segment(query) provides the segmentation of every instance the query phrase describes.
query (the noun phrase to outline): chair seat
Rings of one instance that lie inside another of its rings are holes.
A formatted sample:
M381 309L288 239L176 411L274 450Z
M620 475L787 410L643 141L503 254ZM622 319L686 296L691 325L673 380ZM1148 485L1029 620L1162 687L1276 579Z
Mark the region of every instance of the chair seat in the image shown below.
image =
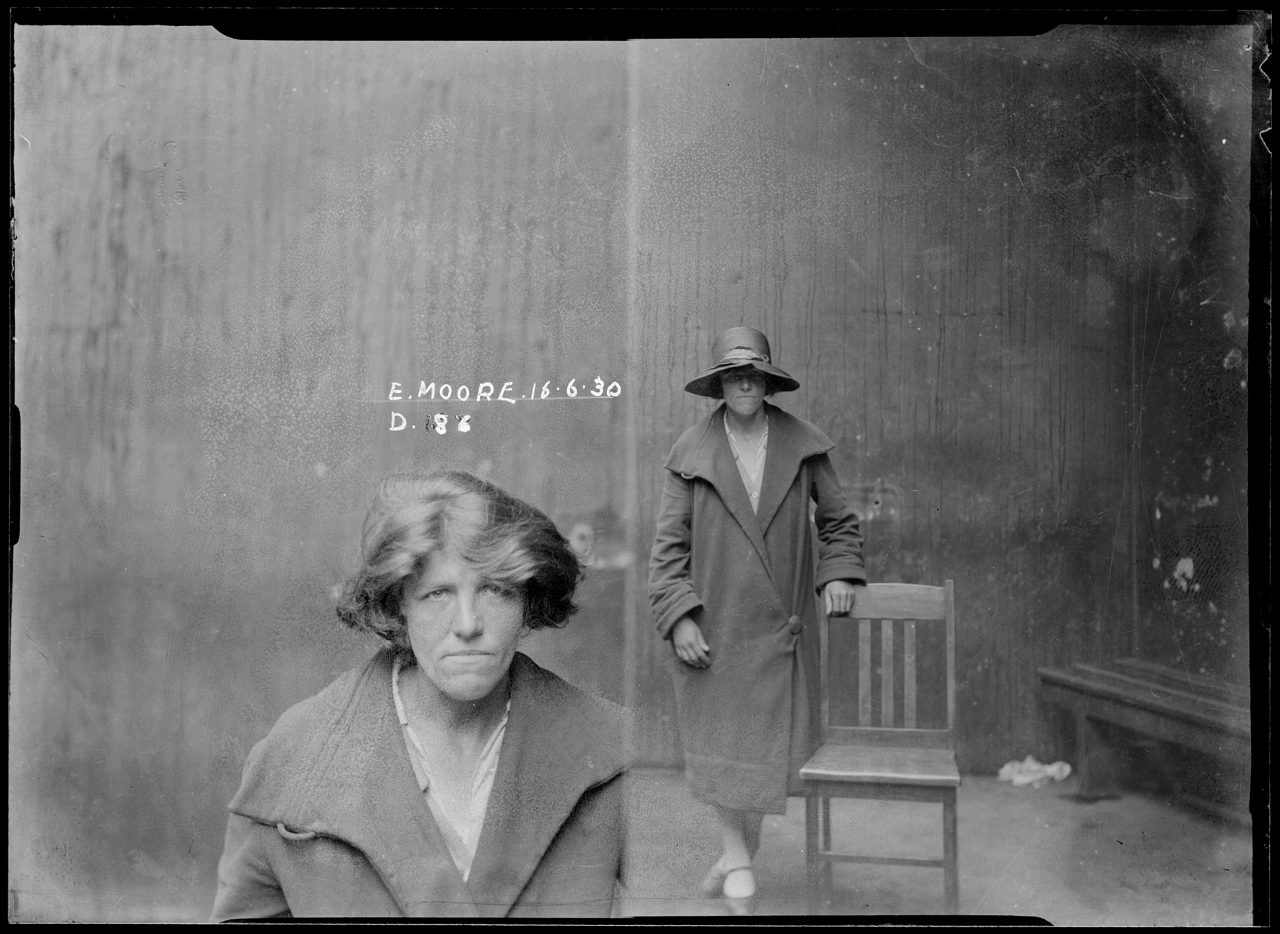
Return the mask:
M890 783L906 785L953 787L959 786L960 778L953 751L945 749L873 746L829 743L823 745L800 770L801 779L815 781L861 783Z

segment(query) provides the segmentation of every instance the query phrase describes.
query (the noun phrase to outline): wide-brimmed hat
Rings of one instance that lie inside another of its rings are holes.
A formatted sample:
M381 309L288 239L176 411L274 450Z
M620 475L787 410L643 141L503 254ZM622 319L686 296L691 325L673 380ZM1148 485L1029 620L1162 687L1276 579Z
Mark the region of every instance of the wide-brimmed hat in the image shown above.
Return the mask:
M723 332L714 342L711 355L714 362L711 368L689 382L684 389L691 393L716 398L720 397L719 378L724 373L746 367L757 370L766 377L766 393L798 390L800 384L787 373L771 363L769 343L764 334L755 329L747 327L734 327Z

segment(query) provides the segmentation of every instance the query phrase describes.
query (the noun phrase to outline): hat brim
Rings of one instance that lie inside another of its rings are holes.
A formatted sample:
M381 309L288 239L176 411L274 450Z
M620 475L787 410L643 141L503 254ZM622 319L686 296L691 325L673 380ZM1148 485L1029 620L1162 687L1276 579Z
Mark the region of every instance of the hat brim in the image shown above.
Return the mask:
M729 372L746 368L754 369L766 376L766 394L797 390L800 384L787 373L771 364L757 361L748 362L730 361L713 367L686 384L685 390L690 393L713 398L721 398L719 382L721 376Z

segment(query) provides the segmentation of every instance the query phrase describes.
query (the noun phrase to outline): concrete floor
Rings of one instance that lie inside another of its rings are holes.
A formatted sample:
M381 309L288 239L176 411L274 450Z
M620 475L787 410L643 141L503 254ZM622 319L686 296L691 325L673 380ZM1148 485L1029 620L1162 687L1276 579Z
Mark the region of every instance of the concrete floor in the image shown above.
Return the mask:
M1038 918L1056 925L1253 925L1253 836L1249 830L1148 795L1136 793L1088 804L1073 800L1075 777L1036 789L999 782L993 777L965 776L958 796L958 837L961 915ZM691 798L679 773L642 770L636 774L627 897L618 908L622 917L725 915L721 903L696 896L698 883L719 852L711 811ZM923 916L942 912L942 872L937 869L867 865L835 866L836 899L821 914ZM836 845L862 843L869 854L934 857L941 854L939 806L845 800L832 802ZM803 799L791 798L786 815L766 816L756 867L758 893L757 916L806 915Z
M1253 925L1253 841L1251 832L1142 793L1085 805L1072 800L1076 778L1038 788L1016 788L993 777L966 775L958 794L958 833L961 913L975 923L994 916L1038 919L1066 926L1141 925ZM633 773L626 895L615 908L619 917L665 926L680 916L708 923L725 914L720 901L699 898L696 886L719 853L711 811L692 799L679 772L640 770ZM202 922L208 918L214 886L213 878L187 880L161 866L136 865L137 884L127 888L92 886L23 894L20 911L9 893L11 921ZM881 915L894 922L940 914L943 894L941 870L847 864L835 867L836 900L820 913L852 917L865 923ZM836 844L856 836L866 852L933 857L941 853L940 808L888 802L835 801L832 810ZM760 918L806 915L803 799L792 798L786 815L766 816L756 868Z

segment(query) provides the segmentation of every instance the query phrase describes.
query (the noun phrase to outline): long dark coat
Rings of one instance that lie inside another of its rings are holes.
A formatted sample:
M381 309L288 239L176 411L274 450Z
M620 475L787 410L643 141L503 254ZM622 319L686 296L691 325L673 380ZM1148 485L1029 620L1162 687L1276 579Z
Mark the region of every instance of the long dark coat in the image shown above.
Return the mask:
M391 690L392 655L386 649L361 668L343 675L318 695L290 709L249 755L241 787L232 802L212 920L297 916L382 918L404 916L609 916L624 843L623 789L627 720L621 708L582 693L517 652L512 665L509 719L477 850L467 881L458 872L413 772Z
M669 639L675 623L687 614L699 625L712 651L711 666L700 670L671 659L687 777L696 799L724 807L782 814L789 790L795 790L795 772L816 746L819 709L819 591L832 580L866 583L858 518L848 506L827 453L834 445L818 428L767 403L769 437L757 514L753 512L725 434L723 404L680 436L669 456L650 565L649 592L659 634Z

